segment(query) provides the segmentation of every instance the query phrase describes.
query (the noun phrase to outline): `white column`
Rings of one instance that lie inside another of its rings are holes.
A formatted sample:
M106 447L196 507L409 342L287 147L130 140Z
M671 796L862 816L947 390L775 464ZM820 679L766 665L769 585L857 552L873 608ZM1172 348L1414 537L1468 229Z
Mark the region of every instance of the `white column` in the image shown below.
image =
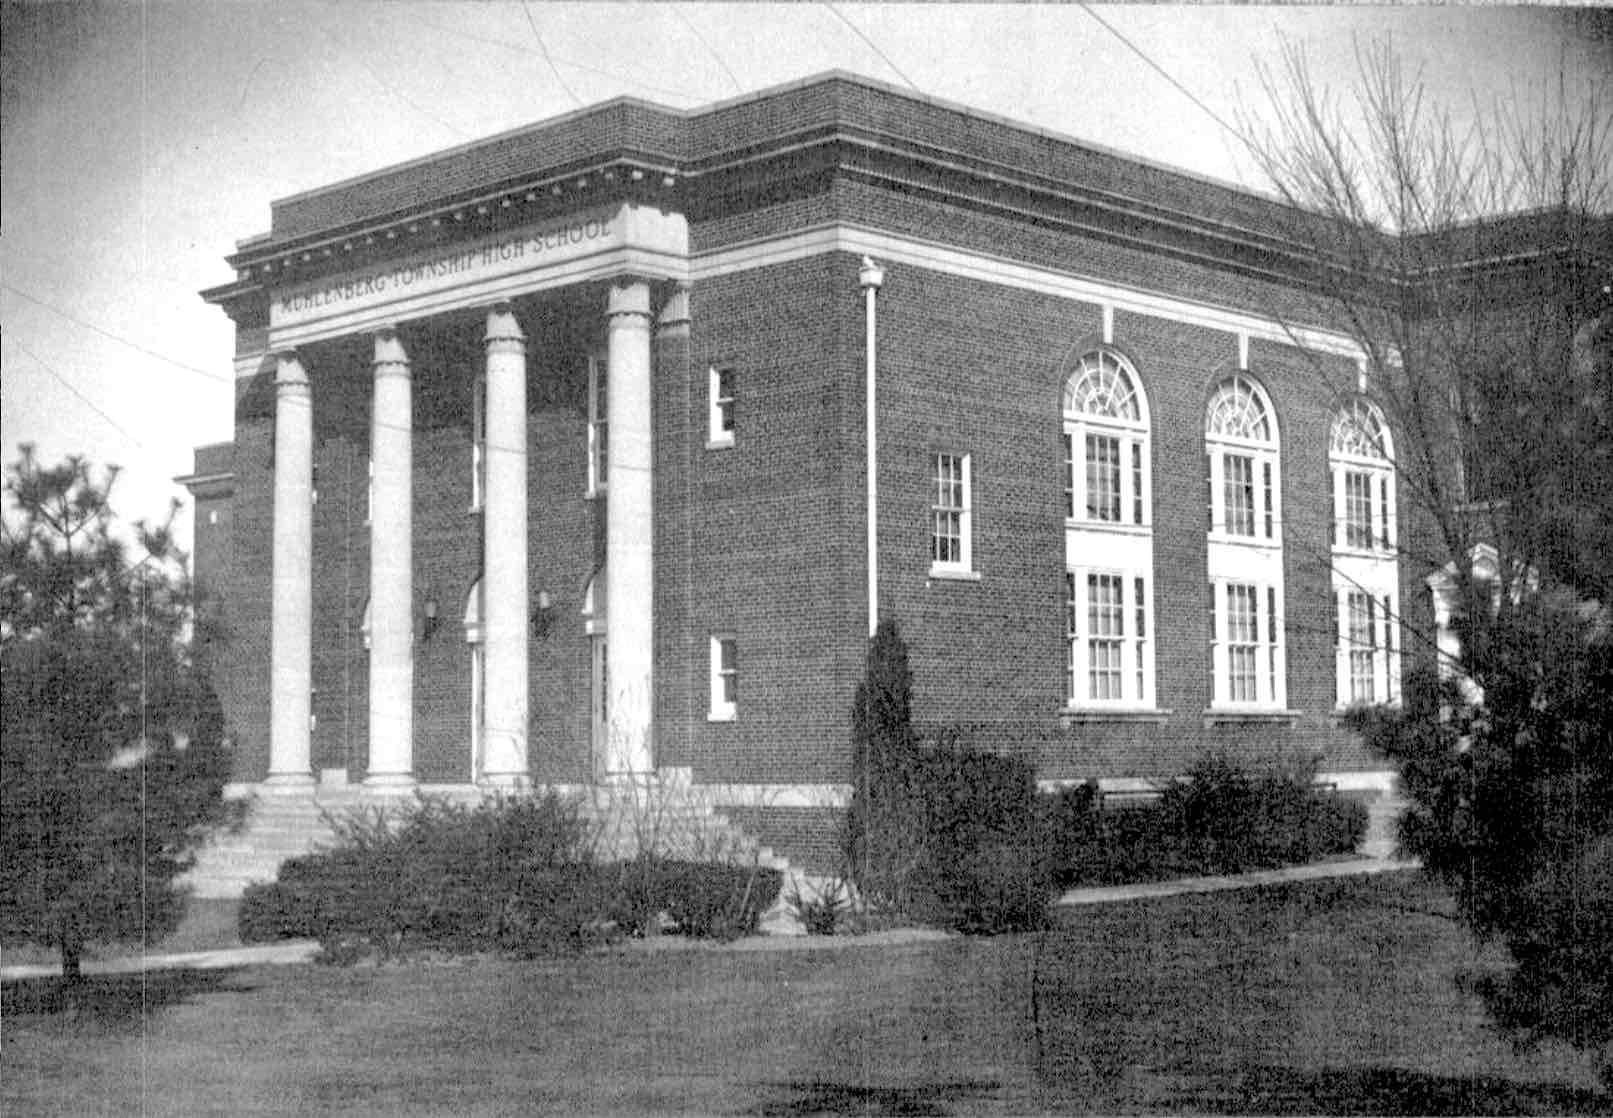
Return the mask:
M478 778L493 785L520 786L528 782L528 514L526 364L526 339L509 305L501 304L487 313L486 334L484 545L482 588L484 646L483 767Z
M310 387L305 371L294 353L279 356L275 382L276 387L271 627L271 728L268 784L298 787L312 785L310 717L311 697L312 543L312 412Z
M652 713L653 709L653 444L651 422L651 319L649 286L645 281L621 280L611 287L608 304L608 391L607 596L609 615L607 666L611 720L606 765L608 773L653 773Z
M395 332L388 327L375 335L372 428L372 487L370 577L371 634L369 704L369 766L366 785L403 788L412 785L413 700L412 465L412 415L410 369L407 355Z
M866 536L868 633L872 638L878 627L877 458L876 358L877 293L883 281L884 273L870 257L864 257L859 279L865 298L866 340L865 394L866 486Z

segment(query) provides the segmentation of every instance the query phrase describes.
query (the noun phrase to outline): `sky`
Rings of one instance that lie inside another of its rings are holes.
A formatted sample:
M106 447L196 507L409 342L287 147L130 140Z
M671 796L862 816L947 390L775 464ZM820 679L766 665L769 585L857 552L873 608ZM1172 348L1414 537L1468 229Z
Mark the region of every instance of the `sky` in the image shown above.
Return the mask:
M1613 14L1561 8L853 4L445 3L405 0L382 3L208 2L0 3L0 451L10 463L20 442L33 442L46 462L74 453L121 468L114 503L126 519L162 519L170 501L188 496L171 478L192 471L192 448L232 437L232 324L197 292L233 278L224 260L238 241L268 230L270 201L624 94L688 109L837 68L1253 189L1263 184L1225 124L1262 112L1259 66L1276 64L1285 42L1304 50L1318 79L1342 91L1353 85L1357 41L1385 38L1422 77L1430 97L1462 117L1477 103L1526 103L1551 87L1571 100L1613 71ZM177 524L188 539L188 501Z

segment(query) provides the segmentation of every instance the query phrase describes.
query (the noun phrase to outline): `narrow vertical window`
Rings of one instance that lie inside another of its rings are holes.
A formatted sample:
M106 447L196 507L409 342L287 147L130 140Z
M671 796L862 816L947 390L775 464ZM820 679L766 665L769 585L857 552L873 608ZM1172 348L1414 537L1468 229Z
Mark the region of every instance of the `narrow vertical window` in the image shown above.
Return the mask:
M710 638L710 698L709 719L715 721L729 721L737 718L738 686L738 669L737 640L733 635L715 634Z
M734 368L712 366L708 374L709 415L708 420L708 445L712 447L732 446L734 441L736 417L736 377Z
M596 496L605 492L607 484L608 456L608 403L607 362L604 357L595 356L589 358L588 418L588 496Z
M1226 454L1223 458L1223 475L1224 529L1230 535L1255 536L1253 461L1248 455Z
M1230 701L1240 703L1257 702L1259 635L1258 598L1256 586L1230 584L1226 587L1228 660L1227 669L1227 694Z
M478 371L472 382L472 439L471 512L480 511L483 507L485 496L486 466L485 405L485 372Z
M932 571L967 571L971 569L971 497L970 456L945 453L935 455L931 512L931 547Z

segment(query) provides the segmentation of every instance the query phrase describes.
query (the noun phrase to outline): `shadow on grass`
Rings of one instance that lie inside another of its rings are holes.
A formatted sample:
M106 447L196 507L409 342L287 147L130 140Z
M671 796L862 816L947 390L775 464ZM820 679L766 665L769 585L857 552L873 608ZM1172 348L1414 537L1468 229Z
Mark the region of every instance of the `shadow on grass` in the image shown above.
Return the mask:
M1193 1091L1168 1100L1172 1109L1205 1110L1229 1114L1514 1115L1518 1114L1601 1115L1613 1114L1613 1097L1589 1090L1553 1084L1529 1083L1497 1077L1436 1075L1401 1069L1381 1067L1308 1071L1281 1067L1256 1067L1239 1076L1228 1076L1224 1088Z
M240 968L204 970L186 969L155 970L143 974L87 975L75 983L66 982L59 976L44 976L0 983L0 1015L12 1023L30 1017L67 1019L113 1027L138 1023L162 1008L185 1003L197 995L219 992L246 993L252 988L230 983Z
M806 1118L811 1115L887 1115L902 1118L941 1118L952 1113L948 1106L994 1093L1001 1086L993 1081L964 1081L929 1083L902 1087L857 1085L822 1081L773 1083L763 1085L773 1094L745 1113L774 1118Z

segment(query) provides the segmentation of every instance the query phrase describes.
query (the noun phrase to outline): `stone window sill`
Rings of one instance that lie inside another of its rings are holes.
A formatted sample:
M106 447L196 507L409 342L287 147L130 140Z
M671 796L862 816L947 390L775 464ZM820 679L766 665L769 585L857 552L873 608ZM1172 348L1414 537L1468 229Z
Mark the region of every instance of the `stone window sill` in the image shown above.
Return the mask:
M1173 714L1172 710L1159 708L1131 709L1078 708L1066 707L1059 712L1061 720L1066 724L1112 723L1147 724L1165 724Z
M1300 712L1296 710L1272 709L1253 709L1249 710L1227 709L1210 709L1203 712L1203 723L1205 727L1233 724L1270 724L1293 725L1299 720Z

